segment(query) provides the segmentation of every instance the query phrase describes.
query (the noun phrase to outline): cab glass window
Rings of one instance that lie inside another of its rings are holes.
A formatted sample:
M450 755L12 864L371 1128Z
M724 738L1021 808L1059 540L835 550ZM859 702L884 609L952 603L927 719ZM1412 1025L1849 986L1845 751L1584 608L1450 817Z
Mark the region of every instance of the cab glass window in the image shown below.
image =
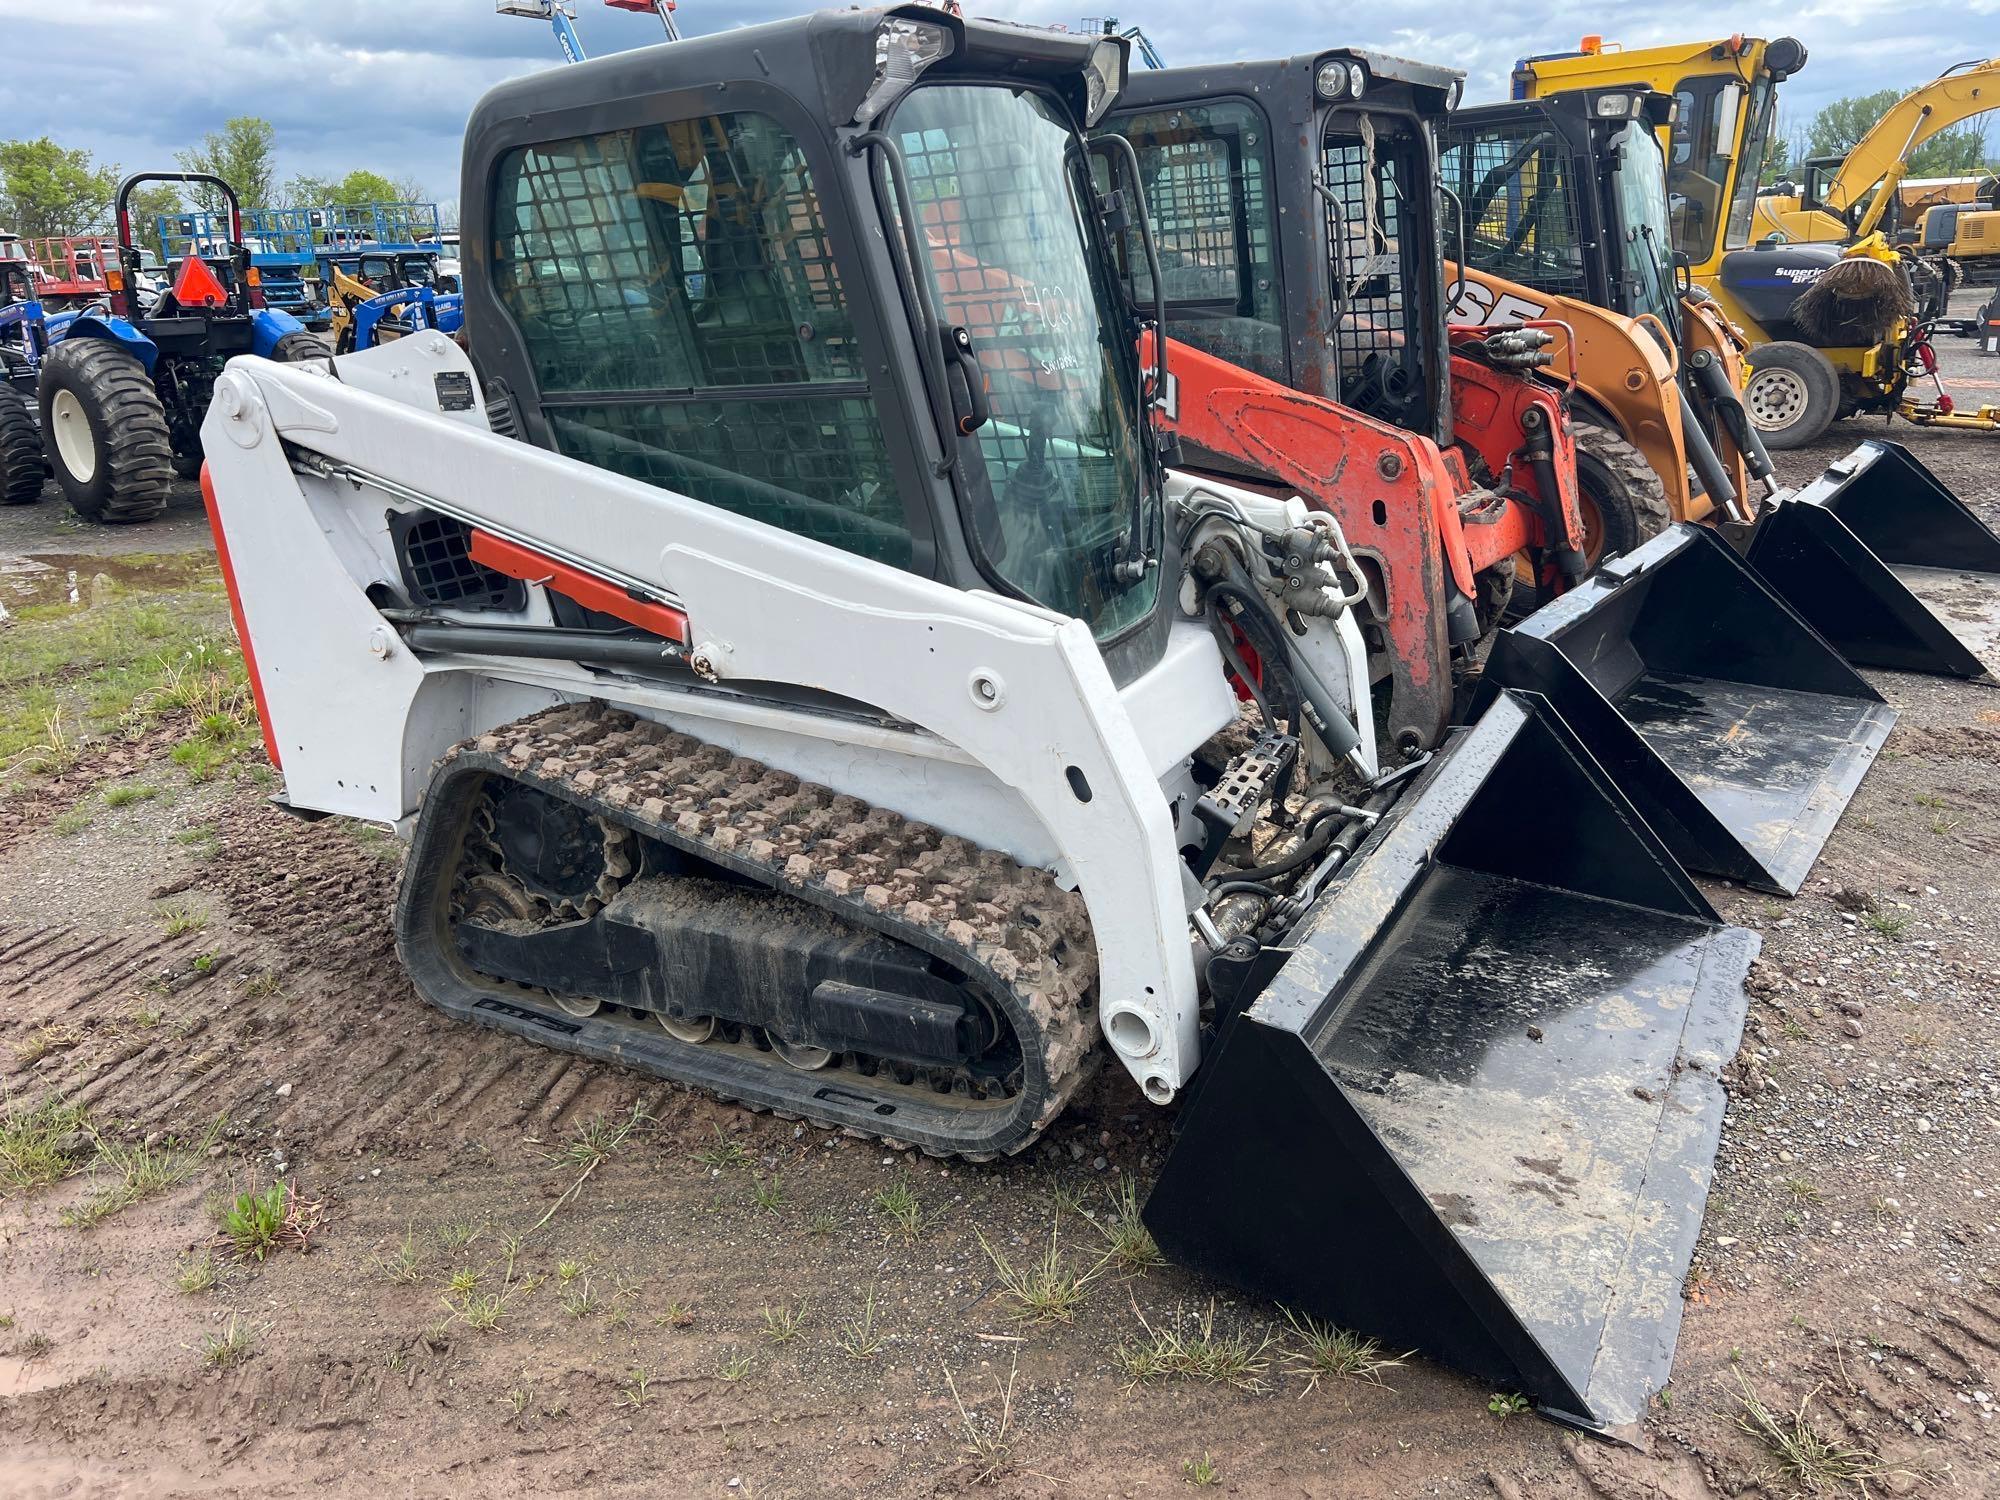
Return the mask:
M1454 134L1443 156L1443 178L1456 203L1448 200L1443 218L1448 258L1458 261L1461 205L1468 268L1556 295L1588 297L1572 162L1561 135L1545 121L1533 118Z
M1204 351L1282 383L1289 380L1278 267L1269 129L1260 111L1246 102L1228 102L1135 114L1113 121L1109 128L1129 138L1139 161L1146 207L1151 218L1172 336ZM1124 254L1140 307L1150 306L1154 297L1150 274L1134 243Z
M911 536L808 165L800 145L777 120L757 112L736 112L550 142L510 152L498 164L493 229L496 293L519 327L555 443L570 455L884 562L911 566Z
M1683 80L1676 92L1677 109L1671 137L1668 182L1675 246L1698 265L1713 256L1725 219L1730 166L1736 154L1739 124L1746 97L1745 85L1734 77L1708 76Z

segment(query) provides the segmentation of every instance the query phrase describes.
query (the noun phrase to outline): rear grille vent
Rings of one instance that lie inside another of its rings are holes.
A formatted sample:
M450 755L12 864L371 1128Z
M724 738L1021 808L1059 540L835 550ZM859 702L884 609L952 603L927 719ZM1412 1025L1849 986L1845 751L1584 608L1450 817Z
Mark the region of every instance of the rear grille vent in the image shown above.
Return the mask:
M426 511L390 513L389 522L405 587L416 605L467 610L518 610L525 606L525 584L473 561L470 555L471 528L463 521Z

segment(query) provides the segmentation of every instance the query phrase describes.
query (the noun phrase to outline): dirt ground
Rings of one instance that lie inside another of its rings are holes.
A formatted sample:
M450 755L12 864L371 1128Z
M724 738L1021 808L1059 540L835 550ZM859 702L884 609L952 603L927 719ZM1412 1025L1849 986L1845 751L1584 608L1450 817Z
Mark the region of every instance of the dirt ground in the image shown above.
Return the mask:
M1422 1360L1313 1383L1303 1343L1276 1310L1168 1267L1099 1270L1067 1323L1014 1318L992 1256L1089 1269L1108 1248L1121 1181L1146 1190L1171 1125L1110 1067L1036 1148L1004 1165L941 1164L715 1104L672 1087L446 1022L418 1001L396 967L387 926L399 852L379 833L333 822L305 826L270 809L268 768L170 758L190 726L171 718L87 745L57 773L15 785L0 816L0 1110L25 1111L58 1097L88 1112L57 1144L79 1170L53 1185L0 1198L0 1495L938 1495L1154 1496L1202 1487L1247 1496L1668 1500L1798 1493L1774 1446L1744 1429L1747 1396L1852 1457L1868 1494L2000 1494L2000 833L2000 690L1871 673L1902 718L1804 891L1790 902L1710 883L1717 908L1764 939L1672 1384L1633 1450L1490 1409L1496 1392ZM92 554L200 552L206 531L191 488L163 525L118 532L77 526L57 502L0 514L0 599L94 603ZM216 1255L217 1207L284 1178L317 1228L258 1263ZM2000 523L2000 437L1891 429L1990 522ZM1119 1351L1202 1319L1228 1379L1133 1382ZM2000 362L1949 344L1945 376L1963 401L2000 400ZM99 1216L137 1151L173 1158L188 1175ZM1879 425L1851 422L1780 468L1800 482Z

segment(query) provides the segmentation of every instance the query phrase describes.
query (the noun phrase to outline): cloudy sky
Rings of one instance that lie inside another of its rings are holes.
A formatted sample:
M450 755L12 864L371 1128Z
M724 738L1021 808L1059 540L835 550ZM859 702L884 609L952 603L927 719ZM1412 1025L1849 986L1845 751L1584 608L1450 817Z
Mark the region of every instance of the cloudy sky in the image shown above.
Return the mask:
M420 180L442 201L457 197L459 135L472 103L494 81L560 63L553 37L545 23L496 15L490 0L0 0L0 21L12 56L35 64L0 69L0 134L52 136L129 168L172 165L172 155L233 114L261 114L278 128L280 181L298 171L336 176L355 166ZM1362 44L1466 70L1471 102L1504 97L1508 67L1519 54L1570 47L1587 30L1633 45L1704 39L1725 25L1758 35L1796 34L1810 49L1810 65L1780 92L1786 118L1799 124L1829 98L1886 86L1910 87L1964 56L2000 52L2000 0L1962 0L1933 12L1900 0L1742 0L1730 6L1494 0L1476 7L1480 28L1454 29L1470 19L1463 4L1425 8L1397 0L1358 0L1310 36L1301 19L1333 12L1319 0L1127 0L1117 11L1125 23L1141 23L1171 64L1275 55L1323 45ZM697 34L813 9L811 0L680 0L681 27ZM657 20L578 0L578 28L593 55L649 44L661 37ZM966 9L1026 21L1076 24L1089 0L981 0ZM1964 41L1940 43L1937 30L1949 18Z

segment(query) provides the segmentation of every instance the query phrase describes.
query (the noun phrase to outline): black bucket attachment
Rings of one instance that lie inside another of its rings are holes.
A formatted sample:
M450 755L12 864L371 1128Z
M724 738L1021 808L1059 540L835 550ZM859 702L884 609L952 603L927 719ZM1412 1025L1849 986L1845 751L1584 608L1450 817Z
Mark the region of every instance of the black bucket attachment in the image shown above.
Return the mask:
M1581 584L1497 637L1485 668L1486 694L1511 687L1545 695L1686 868L1789 894L1796 892L1894 723L1896 714L1853 668L1709 529L1683 522L1595 571Z
M1887 669L1975 678L2000 673L2000 539L1901 444L1871 439L1832 465L1809 487L1775 504L1753 531L1745 558L1767 583L1852 662Z
M1439 754L1294 930L1270 983L1225 1023L1183 1106L1172 1150L1143 1215L1165 1251L1179 1262L1321 1318L1455 1365L1573 1425L1606 1431L1634 1422L1667 1377L1725 1107L1720 1071L1739 1045L1756 935L1722 925L1662 844L1561 720L1532 695L1501 694ZM1534 837L1521 837L1523 809L1536 808Z

